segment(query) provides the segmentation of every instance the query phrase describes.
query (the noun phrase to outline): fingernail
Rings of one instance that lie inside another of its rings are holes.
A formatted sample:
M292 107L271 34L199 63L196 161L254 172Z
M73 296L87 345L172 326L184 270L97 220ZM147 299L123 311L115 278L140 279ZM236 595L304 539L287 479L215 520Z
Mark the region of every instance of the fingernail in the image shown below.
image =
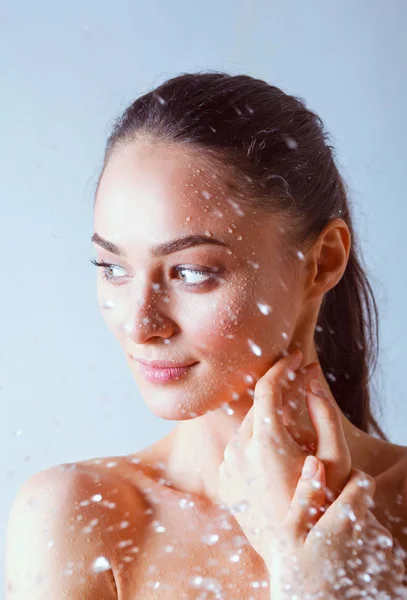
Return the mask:
M310 455L306 457L302 470L302 474L301 475L303 479L310 479L317 473L318 469L318 461L314 456Z
M316 395L323 398L328 399L329 397L328 393L318 380L315 379L311 381L310 386L311 391Z

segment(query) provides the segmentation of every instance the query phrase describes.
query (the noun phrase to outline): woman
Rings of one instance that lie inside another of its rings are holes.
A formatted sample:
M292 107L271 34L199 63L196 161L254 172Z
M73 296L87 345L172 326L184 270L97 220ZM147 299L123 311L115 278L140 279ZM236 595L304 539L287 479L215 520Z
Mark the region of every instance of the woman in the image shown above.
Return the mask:
M11 510L8 534L7 598L133 599L248 598L325 597L349 598L356 589L400 597L407 541L406 448L389 442L371 414L368 383L375 356L375 300L359 259L346 192L320 119L299 100L258 79L221 73L200 73L177 76L134 102L117 122L109 139L95 199L95 247L100 307L109 328L122 346L127 363L148 406L158 417L179 421L169 435L134 455L91 460L52 468L35 475L21 489ZM315 455L319 469L312 480L301 479L306 455ZM300 529L307 546L292 545ZM318 397L314 379L329 398ZM349 507L345 520L339 511Z

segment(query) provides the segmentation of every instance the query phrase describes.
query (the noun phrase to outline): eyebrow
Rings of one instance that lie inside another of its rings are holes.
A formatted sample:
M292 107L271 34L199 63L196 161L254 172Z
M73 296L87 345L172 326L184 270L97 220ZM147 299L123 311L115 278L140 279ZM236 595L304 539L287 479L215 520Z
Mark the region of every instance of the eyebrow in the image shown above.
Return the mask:
M171 254L185 249L191 247L204 244L209 244L226 247L230 245L223 241L213 237L209 237L205 235L193 235L180 238L154 246L149 251L150 256L154 257L158 257ZM126 257L124 250L115 244L106 240L97 233L94 233L91 239L92 242L104 248L109 252L124 258Z

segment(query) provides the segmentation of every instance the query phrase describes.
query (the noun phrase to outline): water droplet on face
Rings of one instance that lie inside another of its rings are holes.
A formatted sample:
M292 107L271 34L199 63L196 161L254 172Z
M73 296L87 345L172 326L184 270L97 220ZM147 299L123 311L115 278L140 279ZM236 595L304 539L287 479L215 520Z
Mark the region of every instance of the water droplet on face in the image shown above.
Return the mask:
M262 355L262 351L260 347L254 343L251 339L248 339L248 343L252 352L257 356L261 356Z
M100 502L102 499L102 498L101 494L95 494L92 498L92 500L96 502Z
M212 195L207 191L205 190L200 193L204 196L205 199L210 199Z
M238 203L236 203L233 199L229 198L227 198L227 201L238 215L242 217L246 215L245 214Z
M100 573L111 569L111 566L107 558L103 556L99 556L93 563L92 568L93 572L98 573Z
M288 334L286 332L282 332L282 334L281 334L284 339L287 340L288 340Z
M208 231L205 231L205 236L210 237L210 238L213 237L212 233Z
M257 306L262 314L267 315L269 315L272 311L272 307L265 303L259 302L258 301Z
M258 270L259 268L259 264L249 260L247 261L248 263L253 269Z
M191 217L189 216L187 216L185 220L188 222L191 221Z
M304 261L305 257L303 253L300 251L298 251L297 254L298 258L302 261Z

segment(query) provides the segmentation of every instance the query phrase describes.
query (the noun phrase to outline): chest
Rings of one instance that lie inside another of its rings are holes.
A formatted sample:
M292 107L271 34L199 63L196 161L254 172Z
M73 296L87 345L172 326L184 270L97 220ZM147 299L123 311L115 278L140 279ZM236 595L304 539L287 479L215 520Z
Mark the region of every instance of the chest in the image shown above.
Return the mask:
M161 515L153 514L148 524L143 541L137 553L130 556L120 567L120 589L119 598L126 600L144 599L149 600L204 600L208 599L237 600L269 600L268 575L263 562L241 533L238 527L226 519L210 520L197 513L184 514L183 519L179 514L169 512L164 516L161 511Z

